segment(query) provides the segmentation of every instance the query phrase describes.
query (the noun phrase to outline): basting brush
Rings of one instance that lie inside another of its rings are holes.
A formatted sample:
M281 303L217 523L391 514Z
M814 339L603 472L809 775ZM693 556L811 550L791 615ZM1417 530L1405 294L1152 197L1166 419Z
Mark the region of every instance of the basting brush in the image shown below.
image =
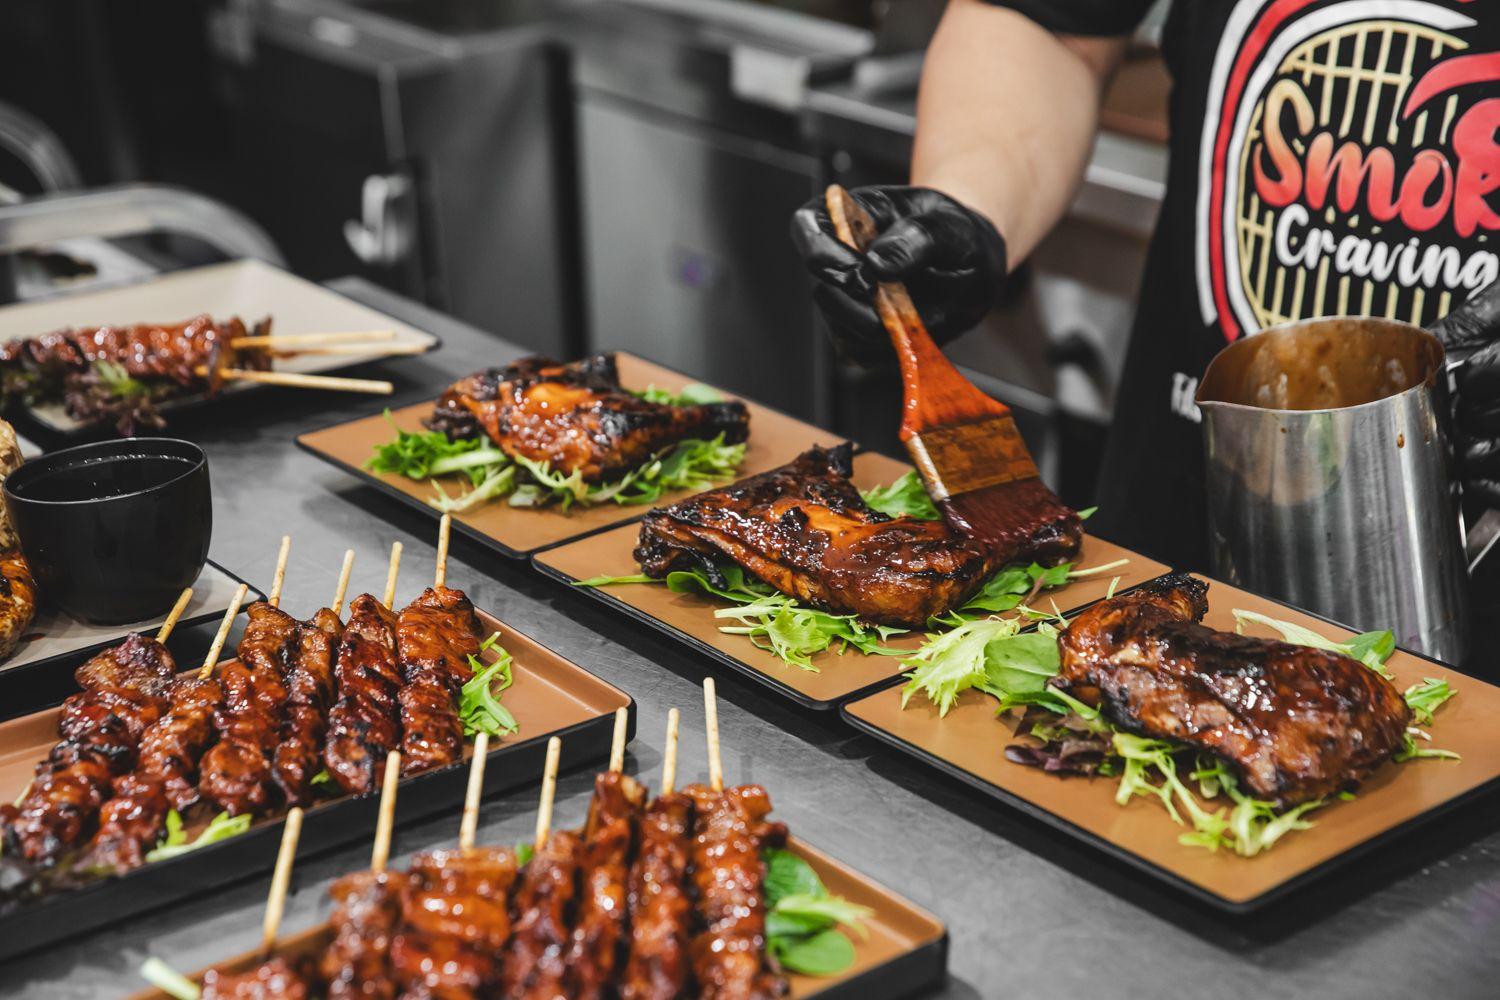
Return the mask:
M1075 554L1082 540L1081 519L1044 484L1007 406L985 394L961 374L934 343L903 284L881 281L875 292L875 305L895 347L903 382L903 417L899 435L945 521L959 533L988 545L1004 562L1028 558L1051 564ZM824 198L839 239L852 248L863 253L878 234L870 214L840 185L830 185Z

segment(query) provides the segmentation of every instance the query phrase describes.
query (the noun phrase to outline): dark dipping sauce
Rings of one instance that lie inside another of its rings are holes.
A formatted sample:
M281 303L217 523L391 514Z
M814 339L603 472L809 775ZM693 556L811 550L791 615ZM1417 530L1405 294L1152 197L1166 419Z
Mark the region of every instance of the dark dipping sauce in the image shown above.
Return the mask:
M120 455L90 460L45 474L13 490L18 498L37 502L62 503L102 500L125 496L164 485L191 472L198 463L185 457L154 455Z

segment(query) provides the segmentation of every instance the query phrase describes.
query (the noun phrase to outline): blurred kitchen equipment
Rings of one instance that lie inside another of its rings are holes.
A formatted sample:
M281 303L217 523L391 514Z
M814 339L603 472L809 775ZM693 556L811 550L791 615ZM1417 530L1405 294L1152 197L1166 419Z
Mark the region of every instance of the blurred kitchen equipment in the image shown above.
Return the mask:
M1203 414L1212 556L1216 573L1229 582L1363 629L1391 628L1402 645L1449 662L1462 662L1467 648L1468 604L1467 568L1447 429L1447 384L1443 348L1437 338L1418 327L1384 319L1333 318L1299 321L1238 340L1219 353L1205 371L1195 399Z

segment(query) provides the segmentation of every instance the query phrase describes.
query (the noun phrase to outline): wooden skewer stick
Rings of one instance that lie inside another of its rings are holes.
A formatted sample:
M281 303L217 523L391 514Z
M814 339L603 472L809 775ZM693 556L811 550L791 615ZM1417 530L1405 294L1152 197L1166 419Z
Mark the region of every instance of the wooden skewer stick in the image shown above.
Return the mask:
M399 782L401 755L398 750L391 750L387 755L375 835L371 858L371 871L379 873L385 870L390 850L395 807Z
M212 672L217 663L234 620L248 591L248 585L242 583L237 589L226 612L198 675L199 679L206 679Z
M231 348L265 348L296 347L329 344L374 341L390 341L396 339L396 330L373 330L368 331L334 332L319 332L296 334L250 335L234 338L229 341Z
M557 773L560 759L561 741L559 737L553 735L548 742L533 845L535 851L542 850L550 834L550 826L555 795Z
M609 763L609 771L615 773L621 772L623 768L628 724L628 709L622 706L616 710L615 714Z
M291 541L291 535L283 535L281 542L274 574L272 588L268 598L268 603L273 607L279 607L279 601L284 582Z
M353 549L348 549L345 554L331 608L336 616L340 614L345 598L354 560L355 553Z
M265 371L246 369L225 368L218 371L219 377L227 381L237 381L290 387L390 395L394 392L394 384L388 381L360 379L284 371ZM205 377L209 374L206 366L200 366L194 371L198 376Z
M705 718L710 774L710 786L715 793L723 790L723 777L716 698L716 687L714 678L708 676L704 681L704 696Z
M488 733L481 731L476 735L461 821L459 840L460 850L466 854L472 852L476 835L478 818L483 788L483 780L488 750Z
M193 587L187 587L182 592L165 620L160 627L156 636L156 642L164 644L174 630L176 625L192 599L193 593Z
M661 794L664 796L674 793L677 764L680 716L680 711L674 707L668 712L668 725L663 764Z
M451 515L445 512L440 520L435 569L434 587L440 588L444 586L446 577L446 564L448 556L451 531Z
M373 359L386 357L425 354L431 347L425 343L381 344L370 342L353 344L338 344L327 346L297 347L286 347L278 349L301 355L338 356L369 356ZM277 350L274 344L266 349Z
M287 891L303 818L303 810L299 807L293 807L285 818L285 826L274 870L263 924L262 953L268 956L274 948L284 910Z
M388 609L392 609L396 588L403 545L400 541L395 541L392 546L385 589L383 598L383 602Z

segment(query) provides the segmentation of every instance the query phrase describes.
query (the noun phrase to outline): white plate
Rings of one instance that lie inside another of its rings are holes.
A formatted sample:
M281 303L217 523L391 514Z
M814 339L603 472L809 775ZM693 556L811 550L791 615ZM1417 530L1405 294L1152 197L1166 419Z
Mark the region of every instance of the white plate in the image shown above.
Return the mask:
M238 315L248 326L270 315L273 334L394 330L397 337L381 346L419 344L430 350L440 342L436 336L263 262L246 259L165 274L125 286L40 301L0 307L0 341L41 335L58 329L153 322L178 323L204 313L220 320ZM276 360L276 370L322 374L387 357L376 349L366 354L322 355L311 354ZM66 416L60 404L31 407L32 417L54 430L66 433L86 426ZM197 394L170 401L163 410L203 399ZM258 387L247 383L230 383L223 392L239 392Z

